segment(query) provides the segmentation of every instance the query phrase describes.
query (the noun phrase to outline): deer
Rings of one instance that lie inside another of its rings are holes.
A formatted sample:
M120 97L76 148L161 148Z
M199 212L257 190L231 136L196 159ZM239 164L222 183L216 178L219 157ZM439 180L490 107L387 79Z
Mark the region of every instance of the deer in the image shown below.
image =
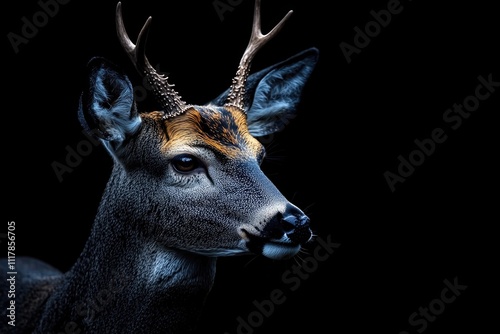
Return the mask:
M1 332L45 334L74 333L196 333L199 318L215 280L216 264L219 257L246 255L262 256L271 260L288 260L296 256L314 238L309 217L282 194L260 168L267 153L261 139L281 131L296 112L305 87L318 61L319 51L314 46L254 73L250 73L251 62L258 50L276 35L292 12L288 12L268 34L261 33L260 16L260 0L255 0L250 40L228 89L204 105L192 105L183 101L166 75L158 73L148 60L145 50L151 17L147 19L134 44L126 31L120 1L116 6L116 28L119 42L135 68L149 83L158 106L156 111L139 111L135 100L131 81L125 72L113 62L97 55L87 62L88 79L84 84L79 100L78 117L82 127L100 141L113 162L109 176L88 237L79 256L69 270L64 272L35 257L25 256L16 258L16 289L14 326L3 319L0 326ZM14 301L2 293L2 308L4 312ZM1 290L7 292L9 282L2 279ZM10 272L2 260L2 271Z

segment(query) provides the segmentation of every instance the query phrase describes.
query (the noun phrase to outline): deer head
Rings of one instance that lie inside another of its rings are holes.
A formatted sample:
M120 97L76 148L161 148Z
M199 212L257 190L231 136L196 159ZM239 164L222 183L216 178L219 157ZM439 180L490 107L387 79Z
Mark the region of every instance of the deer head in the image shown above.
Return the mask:
M257 0L251 38L234 79L228 90L204 105L191 105L184 102L165 77L156 72L145 56L146 35L151 22L149 18L140 33L136 44L132 43L125 30L119 2L116 9L116 22L119 40L138 71L147 78L160 105L160 111L138 112L132 86L126 74L114 64L100 57L92 58L88 64L88 80L80 99L79 118L83 127L102 141L114 162L89 238L75 264L64 274L47 264L32 258L18 258L17 267L20 273L16 285L20 292L19 333L177 333L193 332L206 296L214 282L216 257L255 253L274 259L290 259L312 238L309 219L302 211L287 200L261 170L260 165L265 157L265 149L258 138L282 130L296 110L302 90L317 61L318 51L312 48L250 75L250 64L257 50L279 31L288 15L267 35L260 32L260 4ZM7 305L7 298L1 298L2 305ZM6 321L0 328L5 331Z
M120 43L139 72L146 77L161 107L160 111L138 112L134 100L132 85L128 78L119 68L102 58L94 58L89 63L89 82L81 98L79 114L82 125L100 138L113 158L115 166L107 192L114 198L105 205L115 207L124 224L139 224L142 232L166 247L214 257L253 252L274 259L285 259L294 256L311 237L308 217L285 198L258 167L265 157L265 149L258 138L281 130L296 110L302 89L317 60L317 50L312 48L249 76L250 64L256 52L280 30L291 11L266 36L260 32L260 0L255 3L254 22L250 41L229 89L205 105L191 105L184 102L165 76L158 74L145 56L146 40L151 21L151 16L140 31L136 44L130 40L124 26L119 2L116 8L116 25Z

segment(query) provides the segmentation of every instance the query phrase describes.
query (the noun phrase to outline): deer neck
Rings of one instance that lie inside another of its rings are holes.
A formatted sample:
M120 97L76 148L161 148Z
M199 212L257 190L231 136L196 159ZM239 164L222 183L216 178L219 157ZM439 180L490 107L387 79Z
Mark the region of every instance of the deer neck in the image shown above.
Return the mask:
M50 319L45 319L42 333L62 333L69 324L84 333L168 333L188 333L193 330L215 276L216 259L166 247L135 233L126 222L115 220L117 215L111 204L103 200L102 208L109 204L105 211L100 210L94 223L94 227L81 255L73 267L66 275L66 280L62 287L53 295L47 306L57 310Z

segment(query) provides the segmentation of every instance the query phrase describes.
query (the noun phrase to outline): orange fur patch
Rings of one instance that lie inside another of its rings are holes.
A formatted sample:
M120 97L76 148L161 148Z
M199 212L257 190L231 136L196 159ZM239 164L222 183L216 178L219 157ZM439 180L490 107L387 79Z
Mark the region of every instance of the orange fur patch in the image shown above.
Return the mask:
M224 111L220 108L200 107L193 107L189 109L184 113L171 119L164 120L168 137L164 149L169 150L175 146L186 145L201 145L209 147L223 156L232 159L243 159L254 158L262 153L263 147L248 131L246 116L242 111L235 107L227 106Z

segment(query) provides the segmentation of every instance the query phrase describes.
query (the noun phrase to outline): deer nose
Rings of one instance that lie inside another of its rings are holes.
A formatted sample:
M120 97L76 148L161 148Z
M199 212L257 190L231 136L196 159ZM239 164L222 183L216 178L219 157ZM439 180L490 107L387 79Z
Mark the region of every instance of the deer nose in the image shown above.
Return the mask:
M305 215L302 211L292 205L288 205L281 219L281 225L285 233L290 240L295 243L299 244L303 244L307 242L311 238L312 234L310 228L310 221L309 217Z

